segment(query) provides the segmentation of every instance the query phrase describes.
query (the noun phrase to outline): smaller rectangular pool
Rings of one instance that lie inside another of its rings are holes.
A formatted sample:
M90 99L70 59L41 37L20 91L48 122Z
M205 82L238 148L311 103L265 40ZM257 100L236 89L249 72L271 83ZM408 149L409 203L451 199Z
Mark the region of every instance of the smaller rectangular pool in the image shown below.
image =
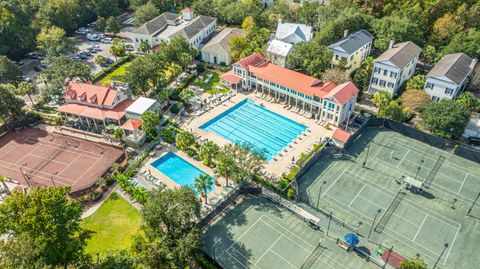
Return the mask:
M151 163L152 166L165 175L178 184L182 186L188 186L193 188L194 181L198 176L206 173L191 164L170 150L169 152L162 156L158 159ZM214 188L212 187L208 192L209 192Z

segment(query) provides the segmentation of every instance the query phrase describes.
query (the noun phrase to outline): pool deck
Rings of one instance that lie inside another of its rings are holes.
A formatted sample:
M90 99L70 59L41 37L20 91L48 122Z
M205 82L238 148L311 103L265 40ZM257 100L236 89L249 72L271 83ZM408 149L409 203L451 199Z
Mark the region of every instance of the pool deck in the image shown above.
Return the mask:
M269 102L260 98L252 92L238 92L230 101L226 101L222 104L199 116L194 116L182 125L182 129L188 130L198 135L203 139L207 139L221 146L232 142L214 133L200 129L201 126L216 117L223 112L247 98L253 100L256 104L261 105L265 108L296 122L305 125L308 129L305 135L301 135L292 143L279 153L283 156L277 155L266 163L265 167L265 171L278 178L283 173L287 173L292 163L292 157L296 160L300 157L301 153L306 152L313 149L313 145L318 144L322 137L331 137L333 130L329 130L319 125L313 120L283 108L284 104Z
M192 165L213 177L219 182L221 186L214 186L214 189L208 194L207 198L210 199L216 198L224 191L225 179L219 176L210 168L202 164L202 162L196 160L184 152L171 145L164 143L161 150L155 149L155 156L149 158L143 166L145 170L149 171L150 174L165 184L167 188L175 189L180 187L180 185L161 172L150 164L154 162L160 158L164 155L171 151Z

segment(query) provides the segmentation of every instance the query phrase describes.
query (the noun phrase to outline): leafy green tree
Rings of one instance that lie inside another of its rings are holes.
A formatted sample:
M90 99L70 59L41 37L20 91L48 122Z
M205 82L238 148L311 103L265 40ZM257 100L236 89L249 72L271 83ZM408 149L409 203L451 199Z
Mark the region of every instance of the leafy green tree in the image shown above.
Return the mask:
M13 85L4 84L0 84L0 121L7 123L16 119L24 114L22 108L25 104L22 99L19 98L14 94L15 88Z
M195 96L195 92L187 88L185 88L180 92L179 96L183 103L185 104L189 103L190 100Z
M445 55L453 53L458 53L462 52L465 53L471 57L476 58L480 58L480 50L478 45L480 42L480 30L473 28L465 32L463 31L456 34L446 46L442 48L438 57L439 59Z
M158 126L161 120L161 117L156 113L152 111L146 111L141 117L142 122L143 122L141 126L142 130L146 133L148 139L150 140L154 140L158 134L157 129L158 131Z
M109 50L110 54L112 54L115 58L117 61L117 57L121 57L126 55L126 49L125 40L118 38L114 38L112 42L112 44Z
M131 88L133 94L137 96L142 95L146 96L153 85L156 78L157 68L152 58L148 57L137 57L132 61L130 65L126 68L127 70L125 77Z
M211 141L208 141L201 145L199 153L199 157L203 160L203 164L207 166L212 166L213 162L219 153L220 149L218 145Z
M415 90L423 90L426 80L426 76L421 74L413 76L410 80L407 81L406 86L406 91Z
M35 94L36 90L35 86L31 83L25 82L21 82L18 86L16 90L16 91L18 95L27 95L29 98L32 104L33 107L35 104L31 96L31 95Z
M106 22L105 31L113 34L114 36L121 31L121 27L122 28L120 24L115 18L116 17L109 17L107 21Z
M68 33L72 33L78 27L79 23L79 19L82 15L83 7L81 1L77 0L57 0L53 1L38 1L36 7L37 9L33 23L40 28L45 28L49 27L53 25L63 29Z
M475 112L479 112L480 110L480 99L476 98L474 94L470 92L464 92L460 94L457 99L457 103L469 109L470 111Z
M148 41L144 40L142 40L139 45L138 48L139 51L143 53L148 53L151 49L150 45L149 45Z
M463 31L463 25L457 21L455 17L451 13L446 13L441 17L436 20L433 26L432 32L430 40L430 43L437 46L441 46L449 42L450 39L457 33Z
M121 0L96 0L95 3L95 12L98 17L110 17L117 16L121 14L120 5L120 1L123 1Z
M75 38L71 37L67 37L65 31L59 27L54 26L47 28L43 28L40 32L37 37L37 48L46 53L47 57L55 57L69 53L73 52L77 49L75 43Z
M9 83L17 83L20 79L22 74L21 70L17 64L6 57L0 55L0 84Z
M105 18L100 16L99 16L96 21L95 27L95 31L96 30L100 32L105 32L106 26L107 26L107 22Z
M427 265L424 260L423 260L420 258L416 258L412 259L406 259L400 263L400 268L403 269L427 269Z
M430 45L426 45L421 54L421 56L422 60L430 64L435 64L437 60L437 56L438 54L437 50L434 46Z
M117 268L128 269L134 269L139 268L136 266L136 262L134 258L130 253L125 250L121 250L112 253L112 252L107 253L100 261L96 268L101 269L113 269Z
M172 126L168 126L170 127L163 128L161 132L161 134L163 138L166 142L172 144L174 141L175 143L175 138L177 134L177 133L174 127Z
M366 90L369 84L370 79L373 68L373 62L374 58L370 56L368 56L362 63L360 67L355 72L352 81L361 91L361 93Z
M107 62L107 58L105 56L101 55L97 55L94 60L96 64L100 65L103 71L104 67L103 67Z
M423 108L421 112L422 124L429 131L443 138L452 139L457 139L462 135L467 124L471 113L469 109L453 100L439 100L441 101L427 103Z
M116 141L122 144L125 142L125 132L121 128L117 126L114 130L113 132L113 136Z
M393 120L401 122L404 122L408 117L407 111L395 100L388 102L388 104L384 107L383 107L378 116L381 118L384 118Z
M158 61L163 61L168 64L172 64L174 63L180 65L182 69L189 65L193 60L193 59L198 53L196 49L189 44L187 40L183 37L175 37L167 43L167 42L160 44L161 49L156 56L162 59Z
M135 237L133 245L133 250L139 262L143 265L150 268L185 268L198 254L201 249L202 241L201 231L197 226L196 220L200 218L200 212L201 206L197 199L195 192L191 189L186 187L182 187L178 189L157 189L153 190L147 199L142 212L143 224L140 233Z
M243 54L243 52L247 50L248 46L248 45L247 41L245 37L241 35L235 35L237 36L232 36L229 40L229 45L230 47L232 60L236 62L240 60Z
M241 143L237 144L228 144L223 147L221 151L222 158L228 158L232 162L234 166L233 173L233 179L238 182L243 182L251 180L252 178L262 170L265 164L265 151L257 148L253 145L249 143ZM219 162L222 163L223 161Z
M327 64L331 61L333 56L332 52L328 51L325 46L321 45L314 39L310 41L300 43L294 46L292 50L287 59L287 66L297 71L304 72L308 74L318 78L327 68Z
M89 232L83 229L80 224L83 208L77 200L68 199L69 189L64 187L49 187L47 188L34 188L26 194L15 191L0 204L0 233L9 235L7 239L0 242L0 253L2 257L0 264L1 268L32 268L41 264L46 267L66 267L84 259L83 251L86 245L86 241L89 237Z
M322 75L322 79L325 81L330 81L338 85L339 84L346 82L349 80L345 71L337 67L329 69L327 69Z
M386 107L392 100L391 94L387 91L385 90L381 90L376 93L375 93L373 98L372 101L379 109L379 114L380 114L382 109Z
M160 102L162 105L165 101L169 100L170 92L166 89L160 89L157 94L156 97Z
M137 8L134 14L134 19L135 25L139 26L143 24L160 15L160 10L150 1L148 1L148 2L142 5Z
M420 46L422 46L424 42L422 38L422 33L417 24L413 22L406 17L391 16L387 16L380 19L376 20L372 23L372 28L375 34L376 38L374 42L374 46L381 50L387 50L391 40L398 42L411 41Z
M194 181L194 187L200 194L201 192L205 199L205 204L209 203L208 202L207 194L210 189L212 189L212 187L214 183L214 179L210 176L206 174L200 174Z
M182 150L186 150L190 147L195 143L195 136L191 133L186 131L182 131L176 136L176 140L175 141L178 148Z

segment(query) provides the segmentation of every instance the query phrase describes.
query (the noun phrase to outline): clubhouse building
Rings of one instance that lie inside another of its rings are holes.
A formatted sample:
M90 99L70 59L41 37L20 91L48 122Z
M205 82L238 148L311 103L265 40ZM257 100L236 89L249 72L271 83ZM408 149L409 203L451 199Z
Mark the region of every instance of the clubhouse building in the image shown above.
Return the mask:
M256 53L241 60L233 65L233 69L221 76L222 82L234 89L241 89L252 90L260 94L269 101L284 103L286 108L291 109L309 118L313 118L323 122L332 124L337 126L346 121L349 116L354 110L357 97L359 90L352 82L348 82L337 85L332 82L327 82L274 64L265 60L264 56L258 53Z

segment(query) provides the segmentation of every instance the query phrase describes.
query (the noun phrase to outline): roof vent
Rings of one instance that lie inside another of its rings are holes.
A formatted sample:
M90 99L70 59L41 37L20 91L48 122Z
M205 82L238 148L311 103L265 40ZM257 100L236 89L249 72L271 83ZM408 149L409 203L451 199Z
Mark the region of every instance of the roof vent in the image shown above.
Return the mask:
M395 43L394 39L393 41L392 39L389 44L389 45L388 49L392 49Z

